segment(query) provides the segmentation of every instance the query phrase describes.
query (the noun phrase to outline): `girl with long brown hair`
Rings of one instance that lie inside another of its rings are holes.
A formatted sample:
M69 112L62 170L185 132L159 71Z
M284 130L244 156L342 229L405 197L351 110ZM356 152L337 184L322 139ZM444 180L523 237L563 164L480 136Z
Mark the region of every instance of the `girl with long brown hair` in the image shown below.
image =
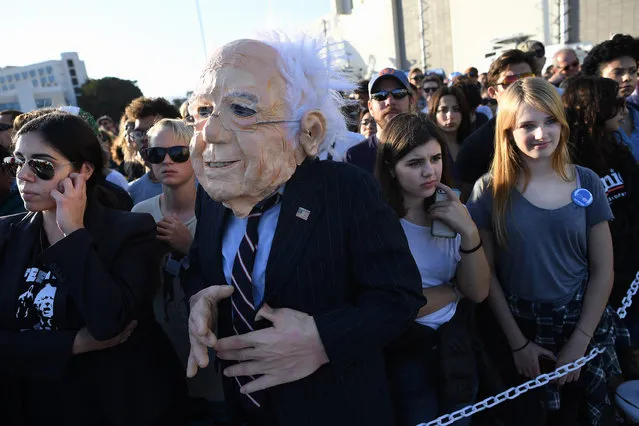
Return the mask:
M535 401L535 407L543 406L547 410L537 410L520 420L526 424L574 424L576 418L579 424L607 424L615 421L607 391L607 380L621 372L614 348L617 335L627 337L627 330L619 324L607 301L612 287L613 269L612 244L608 222L612 217L602 184L592 170L571 164L567 144L569 130L562 102L555 88L542 78L526 78L513 83L502 96L496 122L495 153L490 172L476 183L468 207L479 229L493 273L488 302L503 334L500 343L491 329L495 355L510 385L521 383L525 377L530 378L581 358L597 344L606 351L582 368L518 400L515 405ZM535 415L546 414L540 419Z

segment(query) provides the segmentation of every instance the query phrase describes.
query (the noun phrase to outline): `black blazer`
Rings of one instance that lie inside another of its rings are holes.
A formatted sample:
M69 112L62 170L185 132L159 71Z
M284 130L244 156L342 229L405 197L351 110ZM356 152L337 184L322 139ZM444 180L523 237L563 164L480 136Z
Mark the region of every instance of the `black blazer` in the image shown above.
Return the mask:
M287 307L313 315L330 362L305 379L271 388L268 393L280 426L341 425L393 426L394 420L384 367L383 346L406 330L425 301L421 291L421 279L397 216L383 201L377 183L369 173L351 165L326 161L306 160L287 183L266 271L265 301L273 308ZM188 296L208 286L226 284L223 270L222 243L225 221L231 211L211 199L200 187L196 205L197 229L191 252L191 267L185 281ZM230 301L226 298L219 307L219 334L223 337L232 335ZM237 414L237 388L234 380L225 378L226 404L232 415ZM295 216L300 207L311 212L307 220Z
M155 224L151 216L108 209L95 202L90 205L85 216L86 228L76 231L45 250L41 256L42 263L57 277L57 289L53 305L58 331L19 331L16 316L17 297L23 289L25 268L31 264L33 250L39 239L42 222L41 213L29 213L0 218L0 407L0 424L129 425L133 426L161 424L175 413L185 392L184 375L168 341L152 317L151 300L156 290L152 274L157 268L152 264L155 244ZM72 356L72 347L77 330L85 327L97 340L106 340L119 334L133 318L138 320L138 326L126 343L101 351ZM175 418L167 424L181 424Z

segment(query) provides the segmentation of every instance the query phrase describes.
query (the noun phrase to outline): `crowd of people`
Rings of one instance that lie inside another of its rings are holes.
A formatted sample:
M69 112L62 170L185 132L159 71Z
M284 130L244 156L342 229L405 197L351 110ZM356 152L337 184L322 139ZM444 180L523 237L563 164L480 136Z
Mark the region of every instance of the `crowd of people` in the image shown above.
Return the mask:
M430 70L384 68L366 80L350 82L319 54L322 42L308 37L293 39L273 33L263 40L237 40L221 47L207 64L190 99L178 109L164 98L134 98L120 117L94 117L79 108L66 106L0 113L0 423L15 426L54 424L93 426L280 426L331 425L412 426L427 422L577 360L597 346L603 352L580 369L492 409L454 423L461 425L613 425L625 419L612 398L619 383L639 378L639 303L622 320L615 312L639 270L639 39L620 34L593 47L581 63L575 50L559 49L546 69L545 45L530 39L499 55L484 74L474 67L446 76Z

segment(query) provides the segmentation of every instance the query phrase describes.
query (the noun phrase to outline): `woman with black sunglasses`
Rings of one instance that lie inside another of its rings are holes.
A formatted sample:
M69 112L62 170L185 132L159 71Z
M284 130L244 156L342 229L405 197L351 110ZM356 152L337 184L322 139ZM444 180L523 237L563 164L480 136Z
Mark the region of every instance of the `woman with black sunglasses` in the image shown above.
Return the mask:
M150 146L142 151L143 158L149 163L153 173L162 185L162 193L135 205L132 211L151 214L157 223L157 248L159 252L161 281L160 290L154 299L153 305L155 318L171 341L185 371L190 348L188 333L188 311L185 295L180 282L180 272L188 268L188 253L196 228L195 208L196 188L194 173L189 157L189 143L194 131L182 121L175 119L162 119L147 131ZM190 410L190 421L213 423L222 419L211 418L209 413L223 412L223 399L220 376L214 372L213 362L209 367L202 370L193 378L188 381Z
M49 424L82 425L180 425L183 380L179 365L168 341L152 317L151 300L156 288L153 264L154 224L151 217L112 209L105 191L105 178L102 172L102 151L96 134L82 118L66 113L54 112L30 120L15 134L13 158L5 163L15 171L19 191L28 213L0 218L0 400L7 404L0 415L0 423L32 425Z

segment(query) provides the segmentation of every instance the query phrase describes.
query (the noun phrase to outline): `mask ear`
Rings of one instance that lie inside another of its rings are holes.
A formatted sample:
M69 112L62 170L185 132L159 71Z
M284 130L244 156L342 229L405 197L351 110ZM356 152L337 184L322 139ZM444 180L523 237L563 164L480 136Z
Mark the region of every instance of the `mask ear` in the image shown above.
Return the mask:
M309 111L302 116L300 129L299 140L300 145L303 150L306 157L313 157L317 156L321 145L325 138L326 132L326 121L323 115L318 111Z

